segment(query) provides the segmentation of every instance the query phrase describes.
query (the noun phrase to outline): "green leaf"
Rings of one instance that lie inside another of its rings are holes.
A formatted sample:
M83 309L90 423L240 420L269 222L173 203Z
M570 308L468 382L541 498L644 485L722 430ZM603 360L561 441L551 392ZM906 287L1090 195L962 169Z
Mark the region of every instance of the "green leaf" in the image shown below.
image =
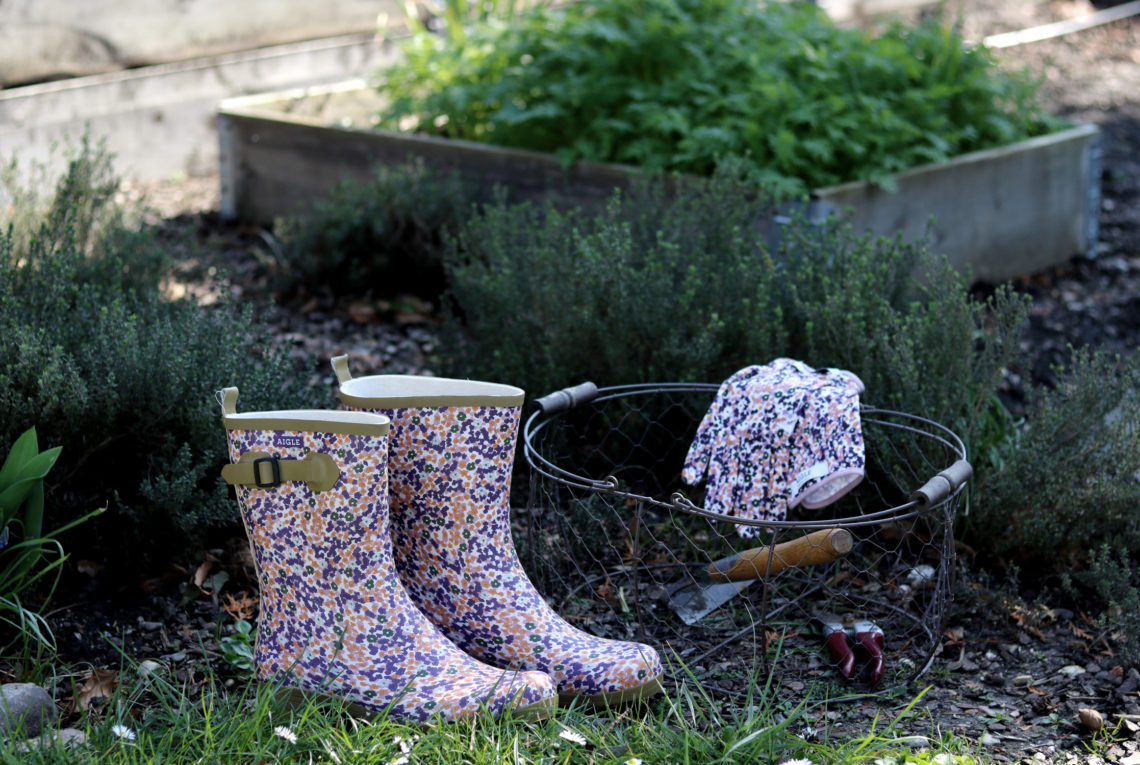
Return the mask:
M44 497L44 489L43 480L38 480L26 498L23 526L23 533L26 538L37 538L41 536L43 525Z
M42 487L42 481L54 464L62 448L56 447L37 455L28 460L15 471L7 487L0 491L0 526L7 525L17 510L38 485Z
M23 433L12 446L0 472L0 491L14 481L18 470L33 456L38 453L38 445L35 428L33 426Z

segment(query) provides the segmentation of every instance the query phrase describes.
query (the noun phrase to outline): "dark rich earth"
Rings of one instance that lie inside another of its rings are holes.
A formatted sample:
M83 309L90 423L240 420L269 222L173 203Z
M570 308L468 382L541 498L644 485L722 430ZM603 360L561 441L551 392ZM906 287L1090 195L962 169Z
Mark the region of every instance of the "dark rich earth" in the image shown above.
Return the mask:
M978 584L961 585L940 656L913 691L931 685L902 733L951 732L975 743L980 754L998 762L1140 762L1140 672L1117 661L1112 630L1094 627L1095 617L1044 591L1033 593L1032 606L1019 598L994 595ZM1008 369L1009 400L1016 407L1026 381L1050 382L1053 366L1068 360L1068 346L1092 345L1123 353L1134 352L1140 331L1140 17L1063 37L998 52L1004 66L1027 67L1045 77L1044 93L1052 110L1073 120L1098 123L1104 134L1100 241L1094 253L1080 255L1064 266L1018 279L1015 286L1035 298L1031 322L1023 343L1024 359ZM237 539L190 562L143 574L126 590L108 587L92 563L76 565L51 617L63 662L79 666L75 677L62 677L57 692L62 700L87 678L83 667L121 668L124 656L163 662L192 688L204 680L206 665L226 669L219 640L232 632L233 617L252 612L242 597L254 593L244 541ZM266 308L282 340L300 362L309 365L312 385L331 386L328 358L348 352L356 373L429 373L436 344L428 309L396 314L373 302L308 301ZM264 277L250 253L263 241L261 233L223 225L218 219L216 177L158 186L125 188L125 195L144 198L172 221L194 225L227 265L236 294L265 295ZM1082 2L977 2L965 2L964 29L969 39L1079 15L1091 9ZM876 712L888 719L910 700L883 699L808 713L801 736L866 729ZM1079 722L1078 709L1099 711L1113 736L1096 736Z

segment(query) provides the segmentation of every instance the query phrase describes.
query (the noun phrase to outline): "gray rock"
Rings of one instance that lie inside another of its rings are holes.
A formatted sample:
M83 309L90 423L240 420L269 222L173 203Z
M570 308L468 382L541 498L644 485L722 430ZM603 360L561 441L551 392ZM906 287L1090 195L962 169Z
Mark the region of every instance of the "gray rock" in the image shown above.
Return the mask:
M86 743L86 733L74 728L66 728L56 731L50 731L38 737L22 743L16 747L19 751L26 752L55 749L60 747L65 748L79 746Z
M51 696L43 689L36 685L27 683L13 683L0 686L0 738L32 738L38 736L46 727L55 723L58 718L58 711Z
M1130 694L1140 688L1140 672L1136 668L1132 668L1123 679L1117 690L1120 695Z

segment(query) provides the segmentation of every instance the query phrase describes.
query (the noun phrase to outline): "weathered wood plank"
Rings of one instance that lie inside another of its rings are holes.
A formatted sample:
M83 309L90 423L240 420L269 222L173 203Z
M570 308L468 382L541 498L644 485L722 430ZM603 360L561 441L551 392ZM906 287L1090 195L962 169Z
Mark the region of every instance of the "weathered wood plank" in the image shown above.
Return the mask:
M849 211L853 228L884 235L900 232L908 239L921 238L929 227L932 249L944 253L956 267L969 267L976 280L998 282L1065 262L1075 254L1087 254L1095 244L1099 182L1099 128L1086 125L996 149L972 153L940 163L917 168L896 176L897 190L890 192L860 181L817 190L813 197L841 211Z
M396 58L396 44L383 44L370 33L279 46L133 70L0 90L0 160L16 155L24 163L42 163L58 171L60 157L53 154L53 145L76 140L87 127L93 137L105 139L109 150L116 155L116 170L126 177L141 180L166 179L184 174L201 175L216 172L218 143L215 121L219 101L245 94L339 81L369 71Z
M900 232L908 239L922 238L929 231L933 250L946 254L955 267L969 267L977 280L1000 281L1063 263L1076 254L1087 254L1095 244L1099 180L1099 128L1086 125L998 149L975 153L898 174L894 193L861 181L817 190L813 195L822 208L845 212L856 230L891 236ZM479 184L485 194L498 183L508 187L515 199L541 199L554 194L574 203L596 204L635 180L638 170L623 166L583 161L565 169L553 155L466 142L357 127L329 126L363 83L225 101L219 113L223 158L222 215L265 223L323 194L344 177L364 178L375 163L398 164L417 157L428 166L455 171ZM378 102L358 110L357 122L365 121Z
M64 76L82 76L241 51L256 48L355 33L375 33L379 13L396 20L402 19L402 8L393 0L326 0L316 3L306 0L62 0L6 0L0 3L0 87Z
M218 115L223 170L221 207L223 216L266 223L327 192L342 178L364 178L376 164L396 165L416 158L428 167L456 173L477 187L481 196L489 200L496 186L507 187L515 200L541 200L554 194L581 203L605 201L617 187L628 187L640 173L636 168L597 162L578 162L568 169L553 155L459 140L446 140L382 130L328 124L328 103L336 104L327 88L291 93L276 101L260 97L225 101ZM306 93L326 105L317 109L301 105ZM353 106L358 118L368 111Z

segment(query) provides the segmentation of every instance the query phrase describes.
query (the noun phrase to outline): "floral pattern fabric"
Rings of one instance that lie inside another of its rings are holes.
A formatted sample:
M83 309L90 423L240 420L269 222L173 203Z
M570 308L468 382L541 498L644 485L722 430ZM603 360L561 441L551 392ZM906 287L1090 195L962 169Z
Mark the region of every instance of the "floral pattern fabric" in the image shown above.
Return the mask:
M393 719L421 722L436 716L448 720L469 717L484 708L495 714L552 701L556 692L552 679L545 673L508 671L479 662L448 641L409 598L395 571L388 522L387 438L313 432L229 430L229 453L234 463L246 452L263 452L282 459L301 459L312 450L333 456L342 474L331 490L315 493L303 482L284 483L273 489L237 486L243 517L252 542L261 588L261 612L255 656L258 678L307 691L330 693L375 712L386 710ZM283 443L300 444L289 448L276 445Z
M815 369L798 360L780 358L768 364L743 368L722 383L692 442L681 475L690 486L706 480L704 507L714 512L755 521L784 521L789 507L819 508L839 499L863 479L865 456L858 396L865 390L862 381L851 372L831 368ZM759 536L763 529L759 525L737 524L738 535L747 538Z
M526 576L513 545L509 523L510 479L521 409L517 406L448 406L422 408L372 409L392 419L391 475L392 529L398 573L415 602L450 639L477 658L497 666L548 672L555 680L561 695L621 699L654 685L663 672L657 651L644 644L595 637L570 625L551 608Z

